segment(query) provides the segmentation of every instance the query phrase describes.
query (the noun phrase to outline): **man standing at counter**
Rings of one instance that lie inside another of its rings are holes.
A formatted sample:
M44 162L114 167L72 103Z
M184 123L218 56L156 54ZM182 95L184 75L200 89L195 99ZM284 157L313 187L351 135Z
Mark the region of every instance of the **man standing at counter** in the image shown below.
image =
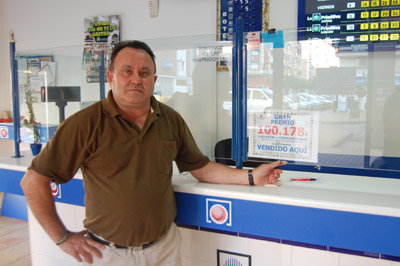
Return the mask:
M152 95L157 78L156 74L155 57L152 51L145 43L138 41L123 41L114 47L107 76L111 89L107 98L71 116L60 125L54 137L37 157L35 157L21 183L28 203L34 215L50 237L62 250L74 257L77 261L101 265L180 265L180 236L174 221L176 213L176 205L171 181L172 173L172 162L175 161L180 171L190 171L195 178L203 182L227 184L262 185L276 182L282 171L275 168L286 163L278 161L270 164L263 164L251 171L231 168L211 161L201 153L182 117L174 110L156 100ZM86 218L83 223L87 230L70 233L58 217L49 184L50 179L60 184L71 180L79 168L82 172L85 191Z

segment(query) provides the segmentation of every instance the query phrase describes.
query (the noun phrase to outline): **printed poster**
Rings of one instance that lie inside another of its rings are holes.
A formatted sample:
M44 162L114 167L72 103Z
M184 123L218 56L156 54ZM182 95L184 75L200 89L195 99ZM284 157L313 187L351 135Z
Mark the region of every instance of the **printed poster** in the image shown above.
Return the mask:
M112 50L116 43L118 43L120 39L120 34L119 15L113 15L111 16L101 16L86 18L84 20L84 28L85 34L83 57L83 66L85 67L86 75L86 79L88 83L92 83L99 82L100 78L99 72L101 52L104 51L105 69L107 67ZM105 70L105 81L106 79L106 69Z
M53 56L22 56L24 55L18 57L18 67L19 71L18 76L19 86L32 91L32 93L40 93L42 86L55 86L56 70L56 64L53 60Z
M249 148L248 157L274 159L318 163L318 134L319 112L297 111L264 111L266 112L252 114L248 122Z

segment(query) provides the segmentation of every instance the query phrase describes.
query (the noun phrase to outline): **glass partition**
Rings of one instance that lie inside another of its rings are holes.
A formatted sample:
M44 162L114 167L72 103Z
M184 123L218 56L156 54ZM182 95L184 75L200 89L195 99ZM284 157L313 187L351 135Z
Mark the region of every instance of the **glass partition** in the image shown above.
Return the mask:
M98 82L94 83L90 83L89 71L90 65L84 64L83 57L83 46L71 46L69 47L60 47L37 50L18 52L16 58L18 65L18 83L20 99L21 131L21 140L24 142L37 142L38 133L40 138L40 142L47 142L54 134L58 124L74 113L86 107L92 103L100 99L100 91ZM65 98L66 102L59 101Z
M232 47L231 42L221 42L215 41L215 35L202 35L186 37L144 40L153 50L156 56L157 80L154 91L154 96L160 101L172 107L180 113L187 123L200 149L210 158L231 159L230 154L226 156L222 153L215 155L216 144L221 140L231 138L232 124L228 109L223 108L224 102L230 100L231 80L231 67ZM50 48L32 51L21 51L17 53L20 102L20 113L26 121L24 126L21 120L21 138L23 142L33 142L35 135L33 129L39 127L41 134L40 138L41 142L47 142L53 135L60 122L80 110L95 102L100 100L100 89L101 85L98 80L99 64L93 64L90 60L86 60L87 54L82 44L77 46ZM29 123L29 110L33 110L35 116L33 128ZM60 98L60 90L68 100L65 104L61 103L55 98ZM105 96L110 88L109 83L105 82ZM31 96L30 105L25 102ZM99 57L97 53L91 57Z
M160 101L172 107L182 115L189 127L200 149L208 156L222 162L231 159L231 153L224 153L225 149L218 148L223 144L225 139L230 139L232 134L232 120L224 106L224 101L232 98L229 92L232 86L231 71L232 43L215 41L215 35L202 35L197 36L150 40L146 41L155 52L158 77L154 93Z
M349 175L355 169L367 169L400 170L400 129L397 121L400 114L400 47L398 42L375 43L371 42L354 44L331 39L297 41L297 30L288 30L272 34L261 33L261 44L247 43L247 121L249 144L248 161L263 161L269 159L286 159L293 165L313 165L316 169L332 168L334 172L341 172L345 168Z
M254 38L245 39L247 61L245 73L247 90L247 130L248 146L247 163L251 165L266 161L278 159L288 160L293 168L306 171L326 169L347 174L354 174L354 170L376 170L370 175L381 176L390 173L396 176L400 167L400 130L397 121L400 111L400 73L399 44L390 42L384 44L369 42L350 45L336 40L309 40L299 41L297 29L274 33L260 33L260 42L254 42ZM160 101L174 108L182 115L189 126L200 149L208 156L221 162L233 165L232 156L232 42L216 42L214 35L145 40L155 52L158 77L153 95ZM65 118L99 100L101 84L92 75L98 71L98 65L85 63L84 45L19 52L17 57L21 116L27 120L21 130L21 139L26 142L32 142L36 134L29 126L29 105L26 100L31 96L31 105L35 115L34 122L40 124L40 142L49 141L61 120L60 112L63 108ZM52 97L51 87L64 88L70 99L62 109ZM107 81L104 85L106 95L110 88Z

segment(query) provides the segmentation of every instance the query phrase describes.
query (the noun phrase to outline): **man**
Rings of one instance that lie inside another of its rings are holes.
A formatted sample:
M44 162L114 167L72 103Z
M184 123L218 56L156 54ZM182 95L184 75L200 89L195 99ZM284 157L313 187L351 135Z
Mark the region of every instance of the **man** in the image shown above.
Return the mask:
M125 265L129 262L133 265L180 265L180 237L173 220L176 214L176 205L171 181L172 171L172 162L175 161L180 171L190 171L193 176L202 182L233 184L248 184L253 182L257 185L277 182L282 170L274 168L285 163L277 161L271 164L264 164L254 169L251 177L247 170L235 169L211 161L201 153L182 117L175 111L155 99L152 95L157 78L154 54L146 44L138 41L118 42L113 51L107 75L111 88L107 98L71 116L61 124L54 137L32 162L21 184L32 212L53 241L64 251L72 256L77 260L98 265ZM48 180L53 179L58 183L68 182L80 167L84 177L86 217L84 225L87 230L80 232L69 232L57 215Z

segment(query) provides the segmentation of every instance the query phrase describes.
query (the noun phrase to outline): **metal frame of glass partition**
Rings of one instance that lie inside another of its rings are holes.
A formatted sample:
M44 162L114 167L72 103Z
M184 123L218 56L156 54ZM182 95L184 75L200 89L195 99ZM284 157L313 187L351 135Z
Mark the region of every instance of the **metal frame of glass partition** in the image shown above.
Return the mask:
M247 95L248 91L247 84L250 77L247 63L248 51L246 48L246 43L243 37L243 31L240 25L240 21L236 24L235 41L232 50L232 150L232 157L237 168L248 167L253 167L265 162L271 161L274 159L253 158L248 156L247 151L248 147L247 126L247 115L248 111L247 100ZM289 160L289 164L283 167L283 169L309 172L326 173L331 173L347 175L355 175L381 177L400 178L400 171L396 169L377 169L368 167L370 162L376 157L365 153L365 155L337 154L321 151L319 157L322 161L318 163L297 162ZM99 82L101 99L105 97L104 92L105 83L104 79ZM19 157L19 139L14 137L15 149L15 155ZM19 110L19 104L18 95L13 94L13 101L16 109ZM339 159L346 163L339 165L323 163L334 161ZM18 88L18 81L13 82L13 89ZM100 71L104 71L104 60L103 58ZM372 75L368 75L368 80L365 82L372 82ZM15 60L15 55L10 52L11 60ZM17 78L17 74L15 72L12 79ZM280 52L276 54L281 57L283 52ZM374 53L367 55L374 58ZM14 134L20 132L16 129ZM281 97L284 92L279 92ZM99 77L105 77L102 73ZM277 96L274 93L274 100ZM366 125L366 127L371 127L371 125ZM368 101L367 105L372 104ZM18 126L13 127L18 129Z
M14 119L20 117L20 109L18 75L18 67L16 51L16 42L13 38L10 41L10 54L12 85L12 92L13 114L13 131L14 137L13 135L14 147L14 155L13 157L17 158L22 157L20 150L20 146L21 139L20 134L20 130L16 130L21 128L20 119ZM100 77L99 84L100 99L104 99L105 97L105 55L104 51L100 51L100 58L99 73Z
M241 166L254 167L264 162L271 161L270 159L257 158L249 157L247 153L247 137L243 130L246 126L246 113L248 109L246 93L247 93L246 82L242 81L248 79L248 73L242 62L246 62L246 53L243 52L245 45L243 40L239 40L239 36L246 38L240 26L241 23L240 18L236 23L235 33L234 37L233 70L234 76L232 81L233 89L232 98L233 112L232 121L233 127L232 138L232 158L236 163L236 168L243 168ZM340 154L321 152L318 151L318 163L299 162L288 160L289 164L281 168L288 170L321 173L328 173L346 175L353 175L377 177L392 178L400 179L400 172L398 167L381 169L372 167L372 161L381 156L367 154L366 149L364 155ZM371 92L371 87L374 81L373 64L373 60L378 60L381 55L379 52L394 51L399 49L394 42L390 44L369 44L367 52L368 61L366 67L368 68L367 87L368 92ZM365 145L364 149L370 148L370 133L372 126L369 120L365 122ZM372 104L372 97L370 94L366 103L367 111L367 115L371 116ZM400 165L400 158L390 156L385 159L392 159ZM339 165L335 165L335 161L340 161ZM243 79L238 78L243 76Z

